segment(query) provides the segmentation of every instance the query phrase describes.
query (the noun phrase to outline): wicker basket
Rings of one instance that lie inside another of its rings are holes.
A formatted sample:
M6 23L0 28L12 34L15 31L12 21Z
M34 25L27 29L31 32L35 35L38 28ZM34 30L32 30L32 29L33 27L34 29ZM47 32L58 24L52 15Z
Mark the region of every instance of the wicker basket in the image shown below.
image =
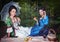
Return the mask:
M52 29L50 29L48 34L47 37L49 41L55 41L56 39L56 32ZM51 33L52 30L53 33Z

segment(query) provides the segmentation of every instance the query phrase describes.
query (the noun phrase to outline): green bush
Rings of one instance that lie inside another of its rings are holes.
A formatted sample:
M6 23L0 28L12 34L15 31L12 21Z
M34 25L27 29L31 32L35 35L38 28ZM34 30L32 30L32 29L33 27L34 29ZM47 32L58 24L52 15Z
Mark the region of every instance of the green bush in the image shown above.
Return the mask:
M21 19L21 25L24 26L29 26L29 27L34 25L35 23L35 21L33 19L34 16L38 16L37 10L36 12L34 9L34 7L30 6L32 5L24 2L25 3L21 4L21 14L19 16Z

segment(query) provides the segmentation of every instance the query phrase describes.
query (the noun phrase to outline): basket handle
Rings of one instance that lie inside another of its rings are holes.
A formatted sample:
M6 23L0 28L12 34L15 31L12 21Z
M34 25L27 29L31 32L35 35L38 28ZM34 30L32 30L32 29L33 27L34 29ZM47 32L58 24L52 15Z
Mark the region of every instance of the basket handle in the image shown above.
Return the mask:
M55 30L51 29L49 29L49 34L51 30L56 36L56 34Z

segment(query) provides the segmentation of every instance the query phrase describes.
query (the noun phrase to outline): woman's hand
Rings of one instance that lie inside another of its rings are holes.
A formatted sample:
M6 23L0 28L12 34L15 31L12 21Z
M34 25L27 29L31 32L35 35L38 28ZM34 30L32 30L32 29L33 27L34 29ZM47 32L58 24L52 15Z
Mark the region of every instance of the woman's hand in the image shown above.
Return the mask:
M39 21L35 18L37 17L32 18L36 21Z
M20 21L21 23L21 20L18 16L17 18L19 22Z

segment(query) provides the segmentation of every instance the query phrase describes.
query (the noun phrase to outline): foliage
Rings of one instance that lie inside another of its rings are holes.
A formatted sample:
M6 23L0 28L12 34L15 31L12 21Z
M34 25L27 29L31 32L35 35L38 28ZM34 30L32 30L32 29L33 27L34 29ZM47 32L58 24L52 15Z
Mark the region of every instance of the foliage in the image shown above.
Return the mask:
M58 0L56 1L56 0L12 0L16 2L19 2L20 5L21 7L21 14L19 16L21 18L21 25L23 25L23 26L33 26L35 24L35 22L33 19L34 16L39 17L38 11L37 10L38 10L38 7L43 6L46 8L47 13L49 15L50 23L49 22L50 26L54 25L55 24L55 25L60 23L60 1ZM11 0L9 0L7 1L7 0L4 1L2 0L2 1L0 1L0 5L2 6L0 7L0 11L2 8L6 3L10 2ZM5 2L3 3L3 2ZM1 4L2 4L2 5Z
M37 11L34 10L34 6L33 5L32 7L30 3L22 2L24 3L20 3L21 7L21 13L19 17L21 18L21 25L26 26L32 26L36 23L35 22L33 19L34 16L38 16L38 15Z

